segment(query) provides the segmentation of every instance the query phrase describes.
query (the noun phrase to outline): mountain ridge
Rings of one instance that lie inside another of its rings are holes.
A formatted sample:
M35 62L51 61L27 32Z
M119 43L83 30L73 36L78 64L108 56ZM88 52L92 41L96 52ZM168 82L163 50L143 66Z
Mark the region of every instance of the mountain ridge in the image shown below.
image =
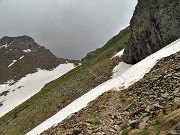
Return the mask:
M60 64L65 64L67 60L60 58L58 58L46 48L37 44L31 37L24 35L25 36L14 37L10 37L6 36L1 39L0 40L0 79L0 84L4 83L10 80L14 80L15 81L19 80L27 74L37 72L37 69L41 69L50 70L56 67Z
M57 58L51 51L47 49L43 46L38 45L31 37L24 35L25 36L12 37L4 36L0 41L0 98L0 117L2 116L23 102L38 92L43 88L45 84L50 82L58 78L72 69L79 65L79 61L69 60L61 58Z

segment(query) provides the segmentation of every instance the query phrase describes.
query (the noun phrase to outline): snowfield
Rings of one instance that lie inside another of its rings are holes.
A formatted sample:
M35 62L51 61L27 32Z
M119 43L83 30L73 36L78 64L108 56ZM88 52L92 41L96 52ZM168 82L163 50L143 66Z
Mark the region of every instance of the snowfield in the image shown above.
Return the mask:
M178 39L178 40L167 46L155 53L136 64L131 66L132 65L127 65L124 63L120 63L116 68L115 66L113 78L98 86L82 96L74 101L70 104L61 110L56 114L42 123L27 134L28 135L34 135L42 133L45 130L51 127L56 125L60 122L65 119L69 116L87 106L89 102L93 101L94 100L99 96L105 92L111 90L121 90L127 88L134 83L141 79L147 73L148 73L157 62L160 59L164 57L170 56L170 55L180 51L180 39ZM122 70L119 73L118 70ZM120 56L119 54L123 54L121 53L117 54Z
M57 67L50 71L48 70L43 70L39 69L36 73L30 74L27 75L20 80L16 83L12 85L11 85L7 84L10 83L12 82L12 80L6 83L6 84L0 85L0 94L2 94L2 92L6 92L9 91L5 97L5 95L1 96L0 97L0 104L4 104L1 106L0 107L0 117L7 113L8 112L13 109L17 106L25 101L38 92L44 87L44 85L58 78L64 74L71 70L75 67L73 63L70 63L66 64L61 64Z

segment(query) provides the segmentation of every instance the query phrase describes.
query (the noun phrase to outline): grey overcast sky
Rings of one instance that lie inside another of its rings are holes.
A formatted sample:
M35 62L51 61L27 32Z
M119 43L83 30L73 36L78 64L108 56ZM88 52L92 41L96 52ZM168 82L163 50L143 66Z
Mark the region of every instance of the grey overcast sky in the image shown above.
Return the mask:
M0 38L4 36L15 36L26 35L30 36L35 39L36 42L44 46L52 51L56 56L65 58L74 59L80 59L86 55L89 52L103 46L109 39L115 35L122 29L129 25L130 18L132 17L135 6L137 4L137 0L0 0Z

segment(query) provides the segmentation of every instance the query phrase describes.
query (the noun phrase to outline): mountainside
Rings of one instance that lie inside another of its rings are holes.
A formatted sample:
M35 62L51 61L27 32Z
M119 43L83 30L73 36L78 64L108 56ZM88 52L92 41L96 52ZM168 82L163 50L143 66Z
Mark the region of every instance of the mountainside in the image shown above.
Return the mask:
M167 135L178 135L180 132L179 124L180 118L180 84L180 64L180 57L179 12L179 0L162 0L158 1L152 0L142 1L144 0L138 0L138 4L135 11L129 27L123 30L117 35L110 40L101 48L89 53L86 57L81 60L82 64L54 81L48 83L36 94L0 118L0 135L33 135L41 133L44 135L126 135L130 134L143 135ZM10 67L17 64L9 62L6 67ZM3 50L11 43L3 44ZM28 55L30 51L26 50Z
M0 84L2 84L10 80L12 80L16 81L20 79L26 75L37 71L37 69L44 69L48 70L52 69L56 67L60 64L66 63L66 60L58 58L47 49L44 47L39 45L30 37L26 36L12 37L7 37L7 36L0 39Z
M115 89L107 92L103 94L94 101L90 103L87 107L76 113L72 115L56 126L52 127L41 134L42 135L107 135L158 135L180 135L180 82L180 52L179 52L168 57L162 59L152 68L150 72L146 74L143 78L128 88L121 91L119 89Z
M159 60L165 57L180 51L180 39L179 39L166 47L153 54L149 56L145 59L138 63L134 65L129 65L128 69L126 69L127 65L123 62L120 62L114 69L113 78L105 82L93 89L74 101L72 103L65 107L56 114L39 125L27 134L28 135L39 134L45 130L59 123L66 118L68 119L68 116L72 117L73 120L74 116L73 118L74 114L76 117L76 112L77 112L82 109L82 112L86 106L88 106L89 103L94 100L99 96L107 91L114 90L123 90L127 88L139 80L143 78L144 75L150 71L157 62ZM81 132L81 126L79 130L77 125L73 130L71 130L67 127L63 130L55 128L55 129L58 133L55 134L62 134L65 129L65 134L73 134L77 131L80 135L83 134L88 134L87 130ZM121 50L118 54L119 57L121 57L122 52ZM175 81L178 83L178 76ZM97 122L95 117L91 119L95 119L95 122ZM111 111L106 111L106 113L110 112ZM91 114L87 113L86 116ZM175 64L175 67L179 65ZM134 98L136 97L138 98L135 94ZM104 122L104 125L108 124ZM69 130L73 132L69 133ZM94 108L95 104L92 108L90 109ZM71 126L71 123L67 124L69 125L70 124ZM112 104L109 106L112 106L113 102ZM52 133L53 135L53 132L49 132Z
M123 56L123 60L124 62L133 64L138 62L153 53L172 42L176 40L180 37L180 1L178 0L138 0L138 4L137 5L133 16L130 22L130 35L131 33L130 40L128 46L126 46Z
M119 33L119 34L106 43L107 44L100 49L95 52L95 56L88 60L84 62L79 66L61 77L45 85L45 86L42 90L32 97L11 111L0 118L0 134L7 135L20 135L26 133L41 123L45 120L53 115L76 99L78 98L93 88L97 86L111 78L113 68L119 63L120 59L116 58L111 59L113 55L120 51L127 44L129 37L129 32L128 28Z
M68 60L58 58L47 49L44 47L37 44L31 37L25 36L21 36L19 37L3 37L0 41L0 117L16 107L38 92L43 88L45 84L50 82L56 79L69 71L74 68L76 63L77 66L78 61Z

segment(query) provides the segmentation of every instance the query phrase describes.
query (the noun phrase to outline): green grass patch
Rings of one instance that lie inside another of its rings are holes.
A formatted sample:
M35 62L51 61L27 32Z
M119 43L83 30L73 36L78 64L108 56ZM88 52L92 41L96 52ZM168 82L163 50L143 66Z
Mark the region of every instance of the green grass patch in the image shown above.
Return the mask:
M140 135L150 135L150 133L149 129L145 128L141 130L143 131L140 132Z
M126 124L125 123L122 127L122 135L128 135L130 131L129 126Z
M89 119L87 121L92 124L94 125L98 125L101 124L100 120L98 119L99 118L94 115L94 114L90 114L87 119Z

